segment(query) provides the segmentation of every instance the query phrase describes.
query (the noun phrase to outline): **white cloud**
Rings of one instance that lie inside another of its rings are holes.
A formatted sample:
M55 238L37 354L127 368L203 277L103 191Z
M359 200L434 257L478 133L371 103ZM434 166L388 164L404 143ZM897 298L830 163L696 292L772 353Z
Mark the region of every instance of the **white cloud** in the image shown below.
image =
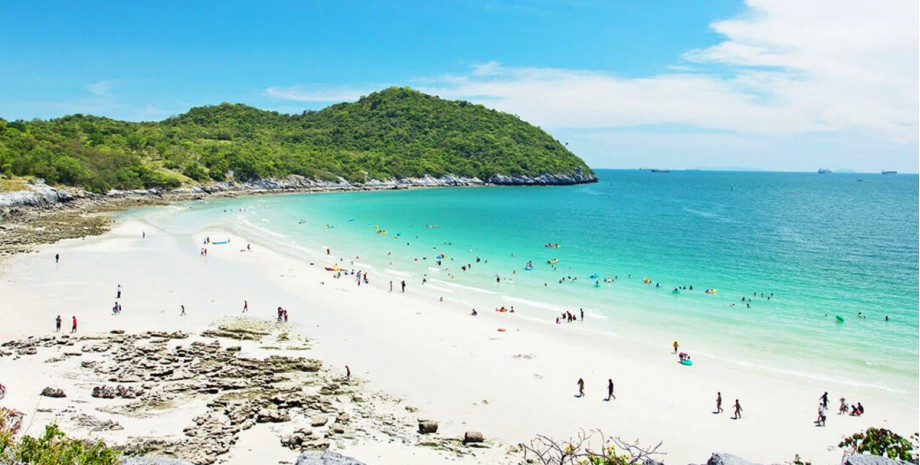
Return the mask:
M661 74L638 78L623 78L611 74L588 71L545 68L510 68L493 61L473 67L468 74L448 76L427 84L422 90L450 98L470 98L548 128L612 128L649 125L671 124L757 135L787 135L820 132L831 133L856 129L873 131L879 138L900 142L917 139L918 66L917 1L889 0L876 2L829 0L798 2L775 0L748 0L749 11L736 18L712 23L711 27L726 39L713 47L686 52L683 63L677 63Z
M266 96L282 100L304 102L334 102L351 101L355 100L373 91L362 90L353 88L324 88L317 86L292 86L288 87L269 87L262 93Z
M107 80L103 80L90 84L86 87L89 92L94 95L99 96L108 96L111 88L112 82Z

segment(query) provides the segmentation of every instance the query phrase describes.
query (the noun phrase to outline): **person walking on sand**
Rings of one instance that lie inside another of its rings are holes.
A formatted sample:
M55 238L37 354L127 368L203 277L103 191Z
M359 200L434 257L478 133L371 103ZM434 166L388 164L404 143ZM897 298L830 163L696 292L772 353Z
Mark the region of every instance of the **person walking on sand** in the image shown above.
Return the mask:
M181 311L180 316L185 316L186 314L185 308L183 303L180 305Z
M614 384L612 380L613 379L608 379L608 387L607 385L608 395L606 399L604 400L609 401L611 400L611 398L615 400L616 398L614 394Z
M721 405L722 405L722 399L721 392L717 392L716 407L716 413L718 414L723 412L724 411Z
M581 321L584 321L584 312L583 308L580 308L580 316Z
M121 297L121 286L119 283L117 286L116 297L116 299L120 299Z
M578 378L580 379L576 382L579 388L579 394L575 397L580 397L578 398L584 397L584 382L582 378Z
M76 333L77 331L77 318L74 316L73 315L72 322L72 326L71 333Z
M828 405L828 394L829 393L825 392L824 393L819 399L822 406L826 409Z
M62 319L60 315L58 315L55 320L55 328L56 326L55 332L60 333L62 324Z
M244 300L243 313L249 312L248 311L248 300Z
M741 417L741 413L743 410L738 399L737 398L734 404L734 415L731 419L740 419Z
M673 343L673 347L675 355L677 352L678 354L679 346L678 341L675 340Z
M350 367L347 365L345 366L346 370L346 381L349 380L350 380L351 370L350 372Z
M392 279L389 283L389 292L392 292L393 290L393 283Z
M826 408L823 404L819 404L818 411L817 420L814 422L816 426L826 426Z

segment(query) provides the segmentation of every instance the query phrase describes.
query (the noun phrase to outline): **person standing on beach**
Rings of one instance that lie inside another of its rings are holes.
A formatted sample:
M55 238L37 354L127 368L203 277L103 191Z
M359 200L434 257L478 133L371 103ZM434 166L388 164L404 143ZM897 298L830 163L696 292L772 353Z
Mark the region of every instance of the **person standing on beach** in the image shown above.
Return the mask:
M583 308L580 308L580 317L581 321L584 321L584 312Z
M402 280L401 283L401 287L403 294L405 291L406 285L405 280Z
M576 382L579 388L579 394L575 397L580 397L578 398L584 397L584 382L582 378L578 378L580 379Z
M71 333L76 333L77 331L77 318L74 316L73 315L72 322L72 326Z
M614 394L614 384L612 380L613 379L608 379L608 386L607 388L608 392L608 396L605 400L610 402L611 398L615 400L616 398Z
M740 419L741 417L742 408L738 399L737 398L734 404L734 415L731 419Z
M349 380L350 380L350 373L351 375L350 367L347 365L345 366L346 370L346 381Z
M718 414L723 412L724 411L721 405L722 403L722 399L721 392L717 392L716 407L716 413Z
M59 333L61 330L62 323L62 319L60 315L58 315L55 320L55 323L56 327L55 332Z
M249 312L248 311L248 301L246 300L244 300L243 313Z
M121 295L121 286L119 283L117 286L116 297L116 299L120 299Z
M55 262L56 264L60 262L59 261L60 255L56 253L55 256Z
M180 305L181 311L180 316L185 316L186 314L185 308L183 303Z
M389 292L392 292L393 290L393 283L392 279L389 283Z
M678 354L679 346L678 341L675 340L673 343L673 347L675 355L677 352Z

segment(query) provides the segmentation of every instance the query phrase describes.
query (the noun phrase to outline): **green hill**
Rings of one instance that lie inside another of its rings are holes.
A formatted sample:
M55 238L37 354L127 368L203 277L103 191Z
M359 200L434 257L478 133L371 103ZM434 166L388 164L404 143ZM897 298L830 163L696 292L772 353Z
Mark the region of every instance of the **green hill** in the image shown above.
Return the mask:
M514 116L462 101L444 100L406 88L391 88L368 95L353 103L340 103L316 112L288 115L237 104L224 104L190 109L187 113L158 122L133 123L79 114L56 119L8 122L0 118L0 174L41 177L51 184L77 185L99 193L110 189L173 188L183 184L228 180L230 175L236 182L297 174L314 180L363 182L366 178L382 180L449 175L479 179L494 183L564 183L591 182L597 179L587 165L548 134Z

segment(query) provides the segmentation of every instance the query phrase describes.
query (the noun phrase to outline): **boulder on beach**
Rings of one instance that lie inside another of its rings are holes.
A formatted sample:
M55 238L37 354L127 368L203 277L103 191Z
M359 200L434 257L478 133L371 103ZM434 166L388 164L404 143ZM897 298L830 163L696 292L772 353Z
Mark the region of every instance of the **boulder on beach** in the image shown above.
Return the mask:
M429 434L436 433L438 429L438 424L436 421L426 420L418 420L418 430L420 434Z
M464 435L463 442L464 444L475 443L482 443L484 440L483 436L481 432L473 431L467 431Z
M40 395L42 396L56 398L63 398L67 396L62 389L58 388L47 387L42 390Z

